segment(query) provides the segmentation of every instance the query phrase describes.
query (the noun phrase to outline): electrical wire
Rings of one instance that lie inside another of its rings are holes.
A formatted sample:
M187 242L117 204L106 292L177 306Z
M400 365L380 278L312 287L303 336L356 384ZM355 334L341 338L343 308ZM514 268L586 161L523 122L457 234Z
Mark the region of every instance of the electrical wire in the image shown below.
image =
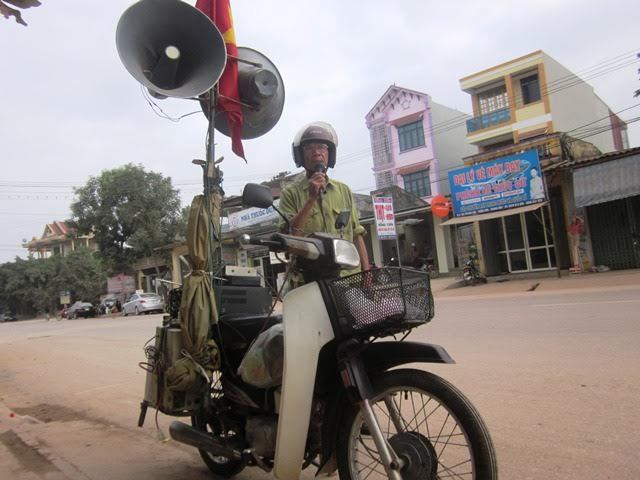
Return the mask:
M632 50L600 62L580 71L566 75L548 83L541 93L541 98L584 82L578 75L583 74L590 78L594 78L638 62L637 58L631 62L627 61L636 50ZM29 193L18 191L0 191L0 197L9 198L43 200L64 199L73 198L74 194L63 192L38 191ZM78 188L78 185L68 182L0 181L0 188L5 187L59 189ZM427 131L434 136L463 126L469 117L466 113L461 115L431 126ZM370 152L376 154L371 147L338 157L340 166L348 165L371 159ZM157 108L162 113L154 112L173 121L178 121L183 118L201 111L196 111L177 117L171 117L163 112L156 102L152 100L144 87L140 86L143 95L153 110ZM229 177L227 184L232 185L241 185L244 180L256 179L275 174L277 172L238 177ZM196 183L176 183L175 187L197 185ZM387 140L389 150L399 142ZM606 120L607 117L576 128L583 128L594 123ZM592 134L602 133L607 130L603 125L603 130ZM627 63L620 64L620 60ZM208 138L204 141L208 144Z

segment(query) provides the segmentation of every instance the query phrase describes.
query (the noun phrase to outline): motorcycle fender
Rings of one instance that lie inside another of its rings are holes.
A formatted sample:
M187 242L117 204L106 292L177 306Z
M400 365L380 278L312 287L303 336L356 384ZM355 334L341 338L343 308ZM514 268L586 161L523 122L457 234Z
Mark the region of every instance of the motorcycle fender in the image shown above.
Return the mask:
M384 371L397 366L412 363L438 363L455 364L454 360L443 347L433 344L409 341L385 341L370 343L362 353L364 363L367 369L370 373L380 371Z
M318 284L314 282L295 289L286 295L283 304L284 352L284 365L278 424L275 459L273 473L276 478L284 480L298 479L301 473L308 434L318 359L321 349L334 338L333 328Z

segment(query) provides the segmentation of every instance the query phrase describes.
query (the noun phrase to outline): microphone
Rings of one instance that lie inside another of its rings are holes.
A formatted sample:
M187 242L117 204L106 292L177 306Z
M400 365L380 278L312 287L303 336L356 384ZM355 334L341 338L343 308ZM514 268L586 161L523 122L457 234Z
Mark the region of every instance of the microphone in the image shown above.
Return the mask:
M320 173L325 174L326 170L326 168L321 164L319 163L314 166L313 171L315 173ZM325 195L326 191L326 189L324 188L320 190L320 198Z

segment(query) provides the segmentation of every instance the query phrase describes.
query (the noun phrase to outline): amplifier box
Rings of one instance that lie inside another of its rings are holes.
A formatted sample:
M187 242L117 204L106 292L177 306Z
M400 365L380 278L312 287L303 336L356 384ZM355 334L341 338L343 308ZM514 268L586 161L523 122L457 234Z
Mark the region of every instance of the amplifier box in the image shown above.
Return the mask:
M250 267L226 266L225 271L225 276L227 281L226 285L239 286L261 286L261 279L256 268Z
M254 286L232 286L224 285L221 289L221 303L220 314L238 313L250 315L254 314L259 315L266 314L270 311L272 300L271 292L269 288Z

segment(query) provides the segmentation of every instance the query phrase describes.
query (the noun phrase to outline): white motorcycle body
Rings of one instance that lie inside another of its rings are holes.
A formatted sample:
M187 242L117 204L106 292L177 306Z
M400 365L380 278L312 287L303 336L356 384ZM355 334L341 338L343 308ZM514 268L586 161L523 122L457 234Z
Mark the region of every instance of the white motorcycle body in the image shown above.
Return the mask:
M322 347L334 339L333 329L318 283L312 282L287 293L283 303L284 351L284 365L277 434L275 461L273 472L276 478L284 480L298 479L301 474L310 420L318 359Z

